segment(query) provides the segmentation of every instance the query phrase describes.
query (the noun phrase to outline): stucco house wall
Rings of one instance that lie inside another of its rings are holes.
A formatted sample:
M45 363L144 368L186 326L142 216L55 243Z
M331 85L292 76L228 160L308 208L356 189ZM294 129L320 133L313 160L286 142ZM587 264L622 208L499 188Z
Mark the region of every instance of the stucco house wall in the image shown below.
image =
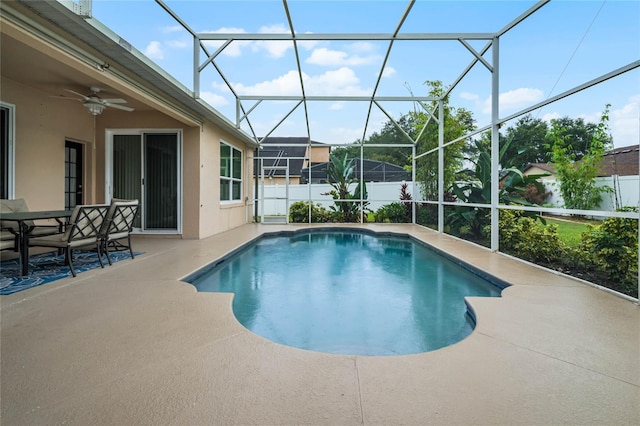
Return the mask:
M204 238L241 225L253 219L247 212L247 199L252 197L252 163L246 159L253 148L249 137L233 130L233 125L218 125L222 120L211 112L203 113L201 108L191 109L194 103L172 100L178 109L147 93L158 89L153 84L141 89L147 83L132 76L120 79L121 74L108 72L67 53L60 45L38 35L45 26L51 30L51 37L64 39L64 44L98 57L101 53L61 30L20 4L4 3L0 24L0 37L2 60L0 102L15 109L14 174L15 190L12 198L25 198L31 210L64 209L65 139L84 145L83 195L85 204L106 202L110 196L105 189L107 170L107 135L115 129L157 130L168 129L181 133L181 232L178 236L184 238ZM243 199L236 202L220 202L220 143L222 139L243 152ZM137 107L132 113L108 108L99 115L92 117L79 101L55 97L68 88L76 89L97 85L130 101ZM15 14L29 16L27 20L15 21L10 18ZM109 59L111 66L123 72L123 67ZM23 22L34 22L35 27L21 26ZM58 8L54 1L50 7Z
M79 105L71 104L62 106L60 102L68 102L51 98L47 95L33 88L2 76L1 83L0 101L15 106L15 185L15 198L25 198L30 209L64 209L64 178L65 168L64 156L65 138L84 144L86 148L91 148L93 141L93 118ZM84 149L88 156L85 160L85 181L90 189L94 186L95 160L92 149ZM89 190L86 195L88 204L97 201L94 191Z

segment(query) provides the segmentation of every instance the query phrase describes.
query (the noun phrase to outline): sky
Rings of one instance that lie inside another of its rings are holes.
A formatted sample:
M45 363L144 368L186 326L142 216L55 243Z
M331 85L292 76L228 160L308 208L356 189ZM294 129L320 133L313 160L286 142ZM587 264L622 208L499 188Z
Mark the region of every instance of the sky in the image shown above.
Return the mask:
M640 60L640 0L603 0L583 1L553 0L499 38L499 117L505 117L627 65ZM299 41L298 50L306 95L369 96L375 91L377 96L428 96L428 81L440 81L448 88L475 58L458 40L431 40L427 41L395 41L381 75L389 41ZM236 120L236 102L224 79L241 95L301 95L301 86L293 44L288 41L233 41L215 59L218 70L209 64L200 74L200 97L232 121ZM189 89L193 90L193 37L154 0L93 0L92 16L111 29ZM560 117L582 118L588 122L598 123L606 105L610 104L609 127L616 147L638 144L640 140L640 67L533 112L532 117L548 121ZM374 1L315 1L289 0L287 5L296 34L393 33L410 2L402 0ZM533 6L536 1L447 1L417 0L401 27L399 33L497 33ZM196 33L291 33L283 1L164 0L165 4ZM413 102L382 102L380 108L367 102L341 101L306 103L312 140L332 144L350 143L379 131L390 115L396 119L416 108ZM255 106L249 115L252 129L260 138L277 126L271 136L308 136L304 108L292 101L242 101L246 111ZM479 128L491 123L491 73L479 61L450 94L449 105L471 111ZM469 45L478 52L487 44L486 40L468 40ZM209 40L206 48L212 54L223 43ZM491 63L493 47L483 56ZM203 64L207 56L200 50L199 64ZM245 119L241 128L252 134ZM515 125L516 119L505 124Z

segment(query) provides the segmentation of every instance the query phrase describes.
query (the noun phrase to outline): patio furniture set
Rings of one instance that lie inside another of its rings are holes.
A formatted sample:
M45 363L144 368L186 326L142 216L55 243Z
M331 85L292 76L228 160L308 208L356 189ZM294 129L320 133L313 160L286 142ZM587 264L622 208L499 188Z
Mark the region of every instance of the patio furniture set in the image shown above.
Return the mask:
M131 235L133 224L139 208L139 200L126 200L114 199L110 204L80 205L71 210L29 211L25 199L9 200L2 199L0 203L0 250L12 250L18 253L21 265L20 272L21 276L29 275L29 247L49 247L65 254L65 263L75 278L76 274L73 264L73 250L80 248L96 248L101 267L105 267L101 256L106 255L109 265L113 264L109 255L109 250L129 250L133 259L134 255L131 245ZM43 219L54 219L59 225L41 225L34 222Z

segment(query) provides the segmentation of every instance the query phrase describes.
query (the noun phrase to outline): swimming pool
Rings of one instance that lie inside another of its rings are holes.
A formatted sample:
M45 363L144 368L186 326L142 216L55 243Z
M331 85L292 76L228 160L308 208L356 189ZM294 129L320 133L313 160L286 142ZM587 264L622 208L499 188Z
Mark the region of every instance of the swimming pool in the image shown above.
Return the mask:
M283 235L265 236L227 258L201 269L185 279L202 292L234 292L233 310L238 321L251 331L277 343L315 351L355 355L394 355L419 353L433 350L458 342L471 333L473 325L464 300L466 296L498 297L502 289L411 238L352 231L307 230Z

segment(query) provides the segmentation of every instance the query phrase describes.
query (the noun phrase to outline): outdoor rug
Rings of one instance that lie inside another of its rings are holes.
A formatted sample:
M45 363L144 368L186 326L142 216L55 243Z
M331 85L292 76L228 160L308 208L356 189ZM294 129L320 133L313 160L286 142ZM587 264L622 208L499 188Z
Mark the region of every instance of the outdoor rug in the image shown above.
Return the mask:
M0 263L0 295L8 295L48 283L53 281L72 276L69 268L64 265L64 255L59 255L54 251L30 256L29 261L29 275L24 277L19 277L19 264L18 259L7 260ZM77 274L100 267L96 251L92 251L76 250L73 255L73 262L76 273ZM113 263L125 259L132 259L128 250L109 253ZM109 266L105 257L102 258L106 268ZM133 252L136 256L143 253Z

